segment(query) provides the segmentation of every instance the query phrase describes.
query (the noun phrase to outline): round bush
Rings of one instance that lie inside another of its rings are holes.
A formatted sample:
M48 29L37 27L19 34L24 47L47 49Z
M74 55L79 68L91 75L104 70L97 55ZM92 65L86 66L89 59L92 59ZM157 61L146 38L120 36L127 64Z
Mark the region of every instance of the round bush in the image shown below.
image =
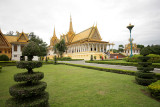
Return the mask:
M150 54L151 52L149 48L148 47L144 47L146 48L143 48L140 52L141 55L145 56Z
M31 98L27 98L24 100L25 99L20 99L18 100L14 98L11 98L6 101L5 107L49 107L48 101L49 97L49 94L47 92L43 92L45 93L42 93L42 95L33 97Z
M18 62L17 63L17 68L26 69L32 69L37 68L42 66L42 62L38 61L20 61Z
M28 60L31 61L32 61L33 56L36 56L40 55L40 50L39 46L34 42L33 41L29 42L23 49L22 54L24 56L28 56Z
M150 59L150 57L146 56L140 56L137 58L143 62L148 62L146 61Z
M153 71L155 69L152 67L137 67L137 70L141 70L142 72L146 72Z
M9 59L7 55L0 55L0 61L9 61Z
M135 79L136 80L138 84L146 86L156 81L158 80L156 79L157 78L151 79L140 78L136 76Z
M30 85L26 84L28 83L23 83L17 84L9 88L9 91L10 95L14 97L19 99L33 96L39 95L44 92L45 88L46 90L47 84L44 82L36 82L38 83L33 83Z
M144 73L139 71L135 73L136 76L140 78L153 79L154 76L155 78L155 73L151 72L147 73Z
M152 65L152 63L150 62L138 62L138 64L144 66L142 67L146 67Z
M19 73L14 75L14 79L16 82L29 81L36 81L40 80L44 78L44 73L40 72L35 72L31 74L30 74L27 72L23 73Z
M158 80L158 81L149 85L148 88L151 93L152 96L158 99L160 99L160 80Z

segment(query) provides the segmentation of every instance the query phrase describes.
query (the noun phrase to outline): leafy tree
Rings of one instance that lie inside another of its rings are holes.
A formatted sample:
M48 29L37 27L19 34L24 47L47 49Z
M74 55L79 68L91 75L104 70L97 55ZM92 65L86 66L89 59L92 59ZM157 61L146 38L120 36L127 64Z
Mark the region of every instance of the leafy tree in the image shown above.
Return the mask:
M28 56L28 61L32 61L34 55L35 56L39 56L40 52L40 50L38 46L35 42L32 41L24 47L22 53L23 56Z
M153 45L151 46L150 47L151 53L149 54L156 54L160 55L160 45Z
M124 46L122 44L120 45L119 46L118 51L121 52L125 51L124 50Z
M143 48L141 51L145 48L145 50L148 50L147 52L149 53L147 54L155 54L160 55L160 45L155 45L149 46L148 44L148 46Z
M13 31L9 31L8 33L7 31L7 35L11 36L15 34L14 33Z
M137 47L138 48L140 48L140 52L144 47L144 45L142 45L138 44Z
M33 33L35 32L31 32L29 36L30 40L29 38L29 41L33 41L39 46L40 52L38 56L46 56L47 54L47 46L46 42L42 42L44 41L40 38L38 37L40 36L37 36Z
M61 58L62 58L63 54L67 49L64 39L63 38L60 42L55 45L56 48Z
M115 49L113 49L113 53L119 53L119 50Z

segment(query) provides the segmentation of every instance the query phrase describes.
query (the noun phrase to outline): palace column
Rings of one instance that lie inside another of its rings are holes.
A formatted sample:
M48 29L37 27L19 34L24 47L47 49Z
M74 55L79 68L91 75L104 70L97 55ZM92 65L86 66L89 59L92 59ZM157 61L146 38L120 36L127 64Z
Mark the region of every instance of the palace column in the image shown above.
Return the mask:
M97 42L96 44L96 53L98 51Z
M99 50L101 53L101 46L100 45L102 44L99 44Z
M104 51L104 43L103 45L103 53Z
M107 51L107 43L106 45L106 53Z
M92 43L92 51L94 50L93 47L94 48Z
M90 46L88 42L88 51L90 51Z

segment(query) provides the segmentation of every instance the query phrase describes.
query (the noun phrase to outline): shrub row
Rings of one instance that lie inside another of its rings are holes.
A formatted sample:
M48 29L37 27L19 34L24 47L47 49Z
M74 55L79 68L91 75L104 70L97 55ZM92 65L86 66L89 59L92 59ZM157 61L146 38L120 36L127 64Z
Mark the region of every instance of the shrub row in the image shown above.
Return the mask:
M106 68L101 67L89 66L76 64L64 63L60 63L62 64L74 66L85 68L98 70L103 71L117 73L121 74L134 75L135 73L135 71L125 70L120 69Z
M40 80L44 78L44 73L42 72L34 72L31 74L27 73L29 72L25 72L23 73L18 73L14 75L14 79L16 82L29 81L36 81Z
M24 68L29 69L27 68L32 69L37 68L42 66L42 62L38 61L21 61L17 62L17 68L26 69Z
M154 63L160 63L160 55L152 54L146 55L151 58L147 61ZM128 57L124 58L125 61L130 62L137 62L141 61L137 58L143 55L135 55L131 57Z
M0 66L16 66L16 61L0 61Z
M155 78L152 79L148 78L140 78L136 76L135 79L136 80L138 84L146 86L152 83L157 81L157 79Z
M3 54L1 55L0 56L0 61L9 61L9 57L7 55Z
M5 105L8 107L50 107L48 106L49 104L48 105L49 94L46 92L45 92L39 96L37 96L27 99L22 99L16 100L15 98L11 98L7 100Z
M60 63L58 64L63 64L73 66L85 68L97 70L103 71L116 73L123 74L131 75L135 75L136 71L127 70L117 69L109 68L97 67L93 66L81 65L77 64L65 63ZM156 77L159 81L160 79L160 74L156 73Z
M158 99L160 99L160 80L158 80L158 81L149 85L148 88L151 93L152 96Z
M40 94L43 93L43 92L46 88L47 87L47 83L43 82L38 82L36 83L32 83L32 85L28 85L27 83L20 83L13 86L9 88L9 91L10 95L14 97L19 99L23 98L32 97Z
M134 62L114 62L100 61L84 61L87 63L91 63L104 64L118 65L129 66L138 66L138 63ZM156 68L160 68L160 64L158 63L154 63L153 62L152 67Z

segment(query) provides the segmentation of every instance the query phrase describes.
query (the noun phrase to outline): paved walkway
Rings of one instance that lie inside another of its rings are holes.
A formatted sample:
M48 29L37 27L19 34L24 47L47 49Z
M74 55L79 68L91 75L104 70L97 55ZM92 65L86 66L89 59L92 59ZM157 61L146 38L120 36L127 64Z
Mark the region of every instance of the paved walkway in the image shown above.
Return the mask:
M81 61L57 61L60 62L68 63L77 64L86 65L90 66L94 66L108 68L112 68L119 69L128 70L137 71L137 67L132 66L128 66L116 65L103 64L89 63L85 63L85 61L83 60ZM156 68L151 72L160 73L160 68Z

